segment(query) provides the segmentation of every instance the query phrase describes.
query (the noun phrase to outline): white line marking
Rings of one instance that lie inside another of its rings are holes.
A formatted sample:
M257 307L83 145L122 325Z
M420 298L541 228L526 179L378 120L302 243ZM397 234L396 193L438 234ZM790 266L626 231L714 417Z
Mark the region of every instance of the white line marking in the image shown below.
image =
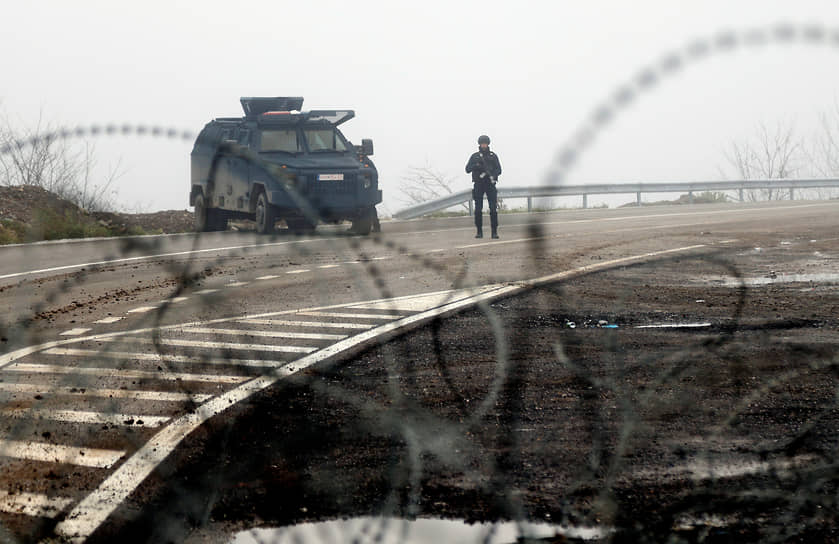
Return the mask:
M82 349L51 348L42 352L49 355L78 356L95 358L123 359L127 360L150 361L162 363L183 363L263 367L277 367L289 361L254 359L203 358L196 356L172 355L164 355L156 353L143 353L112 351L102 351Z
M129 262L199 254L217 252L227 252L248 249L257 249L274 247L295 244L303 244L317 242L328 242L338 240L340 238L312 238L314 239L299 240L282 242L253 244L236 246L230 246L218 248L209 248L197 250L190 250L160 254L131 257L68 265L13 273L0 276L0 280L20 276L59 271L77 268L83 268L104 265L110 265Z
M320 269L326 269L337 268L341 266L340 264L327 264L325 265L321 265L317 267Z
M292 346L261 344L252 344L225 342L209 342L162 338L164 339L158 339L143 337L125 337L120 339L113 338L107 339L103 339L104 342L131 341L146 344L162 345L180 347L192 347L212 349L231 349L251 351L285 352L292 353L310 353L319 349L315 347Z
M535 237L523 238L507 240L497 240L460 246L455 247L454 249L463 249L487 246L492 245L496 245L514 243L519 243L523 242L547 239L555 236L553 235L549 236Z
M182 332L189 333L219 335L248 336L257 337L280 338L306 339L321 340L340 340L346 338L346 335L310 333L302 333L283 331L261 331L237 329L221 329L197 327L192 327L188 328L184 328Z
M191 401L197 403L202 403L210 399L214 395L179 392L171 392L140 390L105 389L58 386L40 385L25 383L16 383L0 382L0 391L16 393L32 393L46 395L67 395L108 398L120 398L141 400L180 402Z
M109 317L98 320L93 323L100 324L111 324L120 321L124 319L125 318L121 316L119 317Z
M389 315L379 314L348 313L334 312L325 312L314 311L310 312L301 312L297 315L320 317L329 317L353 319L363 318L376 319L399 319L405 316L401 315L397 315L393 314Z
M174 373L162 371L119 370L108 368L100 368L84 367L80 368L57 365L15 363L6 368L5 371L43 373L68 374L115 378L141 379L145 378L150 379L174 381L189 381L232 384L247 381L251 377L243 376L211 375L184 373Z
M146 313L150 311L156 310L158 307L157 305L153 306L147 306L135 308L127 311L127 313L131 314L134 313Z
M167 303L172 304L182 302L188 300L189 297L183 296L178 296L180 297L176 297L162 300L159 304L165 304Z
M27 409L0 409L0 416L24 419L42 419L72 423L95 424L107 423L115 425L131 425L138 424L141 420L143 426L152 427L157 427L169 421L170 417L143 415L131 415L108 412L65 410L39 409L31 408Z
M357 260L354 260L350 261L345 261L340 264L344 265L352 265L361 264L361 261Z
M77 447L62 445L57 445L39 442L31 442L4 440L0 440L0 456L36 461L51 462L96 468L109 468L125 455L124 451Z
M289 326L302 327L325 328L351 329L366 330L374 327L375 325L369 324L347 323L335 323L312 321L295 321L285 320L263 319L240 319L240 323L271 326Z
M249 284L251 282L244 282L238 281L236 282L232 282L225 285L225 287L239 287L244 286Z
M20 514L32 517L40 517L53 518L74 502L73 499L60 497L48 497L42 494L37 494L25 492L18 492L11 494L4 490L0 490L0 511L13 514Z
M639 329L649 329L653 328L657 329L664 328L701 328L710 327L712 324L709 322L704 322L700 323L677 323L657 324L637 326L634 328Z
M198 290L200 291L195 291L194 294L201 295L209 294L218 292L219 290L220 289L206 288L208 289Z
M91 330L90 328L74 328L60 333L60 336L77 336L82 334Z
M299 274L309 272L311 271L308 269L296 269L298 270L292 270L284 272L287 274Z
M390 256L382 256L378 257L375 257L370 260L375 261L387 260L393 258Z
M611 260L568 271L561 272L514 285L483 286L479 294L396 321L390 322L341 341L277 369L270 375L262 376L244 383L198 407L195 412L182 416L160 431L100 484L98 488L82 500L55 528L57 534L65 537L86 539L169 454L186 436L208 419L229 407L272 385L277 381L320 362L329 361L349 349L375 340L381 342L385 338L409 326L423 323L432 318L448 315L481 302L511 295L523 289L610 267L622 263L628 263L653 257L705 247L697 245ZM6 357L20 357L28 353L25 349L14 352ZM251 316L248 320L284 314L280 313ZM204 324L223 321L215 320ZM368 303L384 302L379 300Z
M272 275L265 275L267 276L262 276L255 279L257 280L269 280L278 278L280 276Z

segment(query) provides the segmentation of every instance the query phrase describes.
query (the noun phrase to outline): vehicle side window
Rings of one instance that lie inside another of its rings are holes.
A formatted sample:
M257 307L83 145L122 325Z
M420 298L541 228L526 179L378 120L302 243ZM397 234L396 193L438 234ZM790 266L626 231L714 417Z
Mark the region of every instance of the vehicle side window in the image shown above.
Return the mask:
M230 128L224 128L222 132L222 140L225 141L235 140L233 137L233 130Z
M298 138L296 129L274 129L270 130L263 130L261 133L260 151L265 152L279 151L283 152L294 153L301 151L301 146Z
M241 129L239 133L238 141L239 145L247 147L249 145L250 133L249 129Z

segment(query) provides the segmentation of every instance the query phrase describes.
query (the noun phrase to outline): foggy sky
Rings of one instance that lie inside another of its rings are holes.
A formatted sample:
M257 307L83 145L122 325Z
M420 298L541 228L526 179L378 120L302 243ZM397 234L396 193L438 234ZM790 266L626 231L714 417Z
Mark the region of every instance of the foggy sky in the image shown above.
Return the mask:
M355 108L357 117L341 128L353 142L372 137L387 213L402 208L397 188L410 167L427 165L456 178L456 190L471 185L463 168L479 134L489 134L505 168L500 182L511 186L541 184L556 154L599 104L646 67L699 38L712 38L723 31L767 28L781 22L839 27L839 5L834 1L575 2L345 1L186 2L150 0L132 3L91 1L8 3L2 7L0 107L15 123L33 125L42 111L46 122L61 126L124 123L171 126L196 133L213 117L241 115L239 96L305 96L304 109L342 107ZM803 137L817 130L818 115L839 103L839 44L813 46L799 42L736 50L690 65L642 95L599 134L564 182L577 183L719 179L724 150L731 142L752 136L758 123L792 122ZM188 208L190 141L120 136L95 140L100 170L121 160L125 173L117 183L120 204L126 209L147 211Z

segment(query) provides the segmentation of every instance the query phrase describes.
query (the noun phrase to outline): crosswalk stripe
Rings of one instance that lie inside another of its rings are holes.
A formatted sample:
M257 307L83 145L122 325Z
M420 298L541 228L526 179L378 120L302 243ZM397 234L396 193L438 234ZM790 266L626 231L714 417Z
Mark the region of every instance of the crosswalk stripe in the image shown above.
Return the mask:
M160 401L182 402L191 401L200 404L210 399L214 395L179 392L171 392L140 390L81 388L74 387L41 385L25 383L14 383L0 382L0 391L10 392L33 393L47 395L76 395L89 397L112 398L122 398L126 399Z
M105 412L41 409L28 408L30 409L0 409L0 416L30 419L42 419L72 423L97 424L106 423L116 425L141 425L149 427L156 427L169 421L170 417L142 415L134 415Z
M119 321L125 318L121 316L119 317L108 317L95 321L94 322L94 323L99 324L111 324Z
M174 381L188 381L218 383L237 384L251 379L251 377L244 376L209 375L203 374L179 373L160 371L122 370L106 368L78 367L72 367L57 365L16 363L4 369L4 371L44 373L69 374L116 378L152 379Z
M278 338L306 339L321 340L340 340L346 338L346 335L310 333L302 333L283 331L261 331L228 329L219 329L199 327L182 328L183 332L202 334L211 334Z
M156 310L159 306L143 306L145 307L140 307L132 309L127 311L127 313L146 313L150 311Z
M264 367L275 367L288 362L281 360L245 359L205 358L195 356L173 355L166 355L155 353L142 353L102 350L103 351L85 349L63 348L51 348L42 352L49 355L79 356L103 359L103 358L151 361L162 363L183 363Z
M274 326L290 326L301 327L324 328L351 329L362 330L366 330L374 327L376 325L355 323L333 323L327 322L305 321L278 320L270 319L255 319L247 319L237 320L241 323L248 324Z
M329 317L355 319L361 318L376 319L398 319L404 317L403 315L394 314L388 315L381 314L375 315L376 314L353 313L327 312L319 311L314 311L310 312L302 312L296 315L314 316L317 317Z
M36 461L51 462L95 468L109 468L125 455L126 451L111 450L92 448L85 448L36 442L5 440L0 440L0 456Z
M209 342L162 338L162 339L149 338L145 337L112 337L110 338L103 338L99 341L108 342L120 342L129 341L146 344L150 344L180 347L192 347L212 349L231 349L249 351L258 351L300 353L307 354L318 350L316 347L292 346L261 344L251 344L227 342Z
M47 497L46 495L23 492L16 492L11 494L6 491L0 490L0 511L13 514L21 514L33 517L42 517L53 518L74 502L73 499L61 497Z

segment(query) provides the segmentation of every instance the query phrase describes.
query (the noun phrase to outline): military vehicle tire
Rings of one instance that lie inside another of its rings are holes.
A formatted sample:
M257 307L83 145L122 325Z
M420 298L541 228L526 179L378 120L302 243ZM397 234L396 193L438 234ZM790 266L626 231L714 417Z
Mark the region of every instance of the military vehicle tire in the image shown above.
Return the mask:
M273 232L276 221L276 216L275 211L271 204L268 201L265 193L261 192L258 197L255 212L255 220L257 232L261 234L269 234Z
M288 227L291 231L298 233L309 233L315 230L317 225L308 219L304 217L298 217L296 218L286 218L285 220Z
M209 208L207 211L208 230L215 231L223 231L227 229L228 223L228 217L220 210Z
M370 234L373 227L375 208L371 207L363 212L360 216L353 221L350 231L355 234L366 235Z
M205 232L211 230L209 227L209 214L203 194L199 194L195 196L194 203L194 227L196 232Z

